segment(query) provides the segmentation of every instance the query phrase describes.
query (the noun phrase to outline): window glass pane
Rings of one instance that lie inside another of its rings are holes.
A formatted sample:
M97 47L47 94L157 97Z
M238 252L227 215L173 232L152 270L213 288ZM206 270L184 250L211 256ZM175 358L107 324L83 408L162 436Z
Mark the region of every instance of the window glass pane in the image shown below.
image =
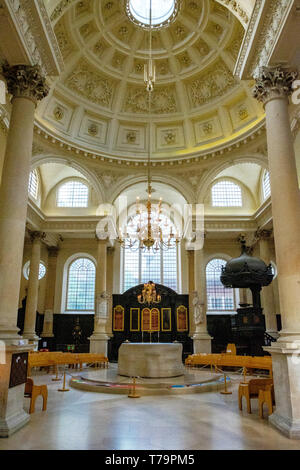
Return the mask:
M221 282L220 278L223 265L225 267L226 261L219 259L214 259L207 265L206 272L207 296L207 309L210 310L231 311L235 309L234 289L225 288Z
M124 255L124 286L123 284L124 291L139 284L139 250L132 252L129 250L123 250L124 252L123 257Z
M79 181L70 181L59 187L57 201L57 207L71 207L75 208L82 207L88 207L88 203L89 191L87 186Z
M31 196L36 199L37 199L38 193L38 178L36 170L34 170L30 172L28 189L30 196Z
M177 291L177 248L176 247L172 248L171 248L167 251L163 251L163 284L168 287L176 291Z
M39 280L40 280L45 276L46 272L46 268L44 264L42 263L40 263L39 268ZM23 273L25 278L28 280L29 279L30 269L30 262L27 262L24 267Z
M264 199L267 199L269 196L270 198L271 192L270 179L270 175L268 171L265 171L263 181L263 191Z
M175 8L175 0L152 0L151 4L152 10L152 19L151 24L156 25L161 23L169 19L173 13ZM130 0L129 3L130 11L134 18L146 25L150 25L150 0Z
M242 197L241 188L237 185L229 181L220 181L212 187L212 205L215 207L242 207Z
M161 260L160 251L153 253L152 251L146 252L141 253L142 262L141 267L141 283L145 283L149 281L153 281L155 283L161 283Z
M77 260L70 265L68 279L67 304L67 310L78 311L94 311L95 285L95 266L93 262L85 257Z

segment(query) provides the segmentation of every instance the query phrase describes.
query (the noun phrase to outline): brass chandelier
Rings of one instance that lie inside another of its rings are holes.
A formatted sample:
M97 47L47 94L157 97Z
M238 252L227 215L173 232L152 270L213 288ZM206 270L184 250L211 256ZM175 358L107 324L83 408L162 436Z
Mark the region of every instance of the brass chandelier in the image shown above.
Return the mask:
M149 60L144 66L144 80L148 97L149 125L149 147L147 169L147 198L146 211L141 208L140 196L136 198L135 214L127 225L124 232L120 231L118 240L122 247L134 251L139 249L146 251L151 249L156 252L162 249L167 250L174 247L181 241L178 232L174 233L174 227L172 223L162 212L162 198L160 198L156 208L153 207L152 200L151 169L152 140L151 129L151 111L152 95L156 78L156 71L154 62L152 58L152 0L150 0L150 11L149 16L150 20L149 37Z

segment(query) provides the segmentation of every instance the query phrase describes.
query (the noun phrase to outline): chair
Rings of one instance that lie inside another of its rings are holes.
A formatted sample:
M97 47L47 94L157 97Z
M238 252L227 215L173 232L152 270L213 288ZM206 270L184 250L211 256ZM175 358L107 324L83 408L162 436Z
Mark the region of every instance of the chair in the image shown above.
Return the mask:
M31 398L30 405L29 414L33 413L35 410L35 402L38 396L42 394L43 400L43 411L46 411L47 407L47 402L48 394L47 385L34 385L33 379L29 378L28 378L26 383L25 386L25 392L24 396L27 397Z
M235 355L237 354L236 345L234 344L230 344L230 342L227 346L226 350L226 354Z
M268 408L268 415L271 415L273 412L273 405L275 405L274 386L272 385L267 385L265 389L265 390L260 389L259 392L258 400L259 410L259 414L260 418L263 418L263 407L264 403L266 403Z
M238 396L239 405L239 409L242 410L242 401L243 395L246 399L247 405L247 412L251 414L251 399L259 397L259 390L266 390L266 386L273 386L273 379L253 379L246 383L242 383L239 385Z

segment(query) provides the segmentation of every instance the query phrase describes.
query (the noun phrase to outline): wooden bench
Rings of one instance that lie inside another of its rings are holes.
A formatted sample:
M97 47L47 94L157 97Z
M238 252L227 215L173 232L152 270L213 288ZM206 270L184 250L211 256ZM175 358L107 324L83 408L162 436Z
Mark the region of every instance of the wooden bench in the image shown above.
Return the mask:
M96 364L106 368L108 367L108 358L102 354L86 353L79 354L56 352L34 352L29 354L28 361L28 376L32 375L31 374L31 369L34 367L45 367L49 368L52 366L56 367L59 365L67 365L75 367L77 364L82 368L83 363L90 364Z
M271 378L272 376L272 358L269 356L259 357L245 356L241 356L230 354L225 353L223 354L195 354L188 356L185 362L186 366L190 367L194 367L206 365L210 365L212 367L219 368L223 366L226 367L235 367L245 368L247 373L248 368L250 370L258 369L256 370L268 370Z

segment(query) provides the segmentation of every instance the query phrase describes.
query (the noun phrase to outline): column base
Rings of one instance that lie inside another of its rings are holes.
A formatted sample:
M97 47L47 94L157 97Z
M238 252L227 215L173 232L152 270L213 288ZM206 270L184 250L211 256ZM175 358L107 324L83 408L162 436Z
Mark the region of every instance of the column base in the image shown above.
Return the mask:
M14 344L19 341L23 339L22 338L18 333L20 331L19 328L15 327L10 327L6 325L0 325L0 341L2 341L6 343L7 344Z
M35 350L37 350L40 339L35 333L23 333L23 338L27 340L28 342L28 344L32 344L33 345Z
M7 438L9 437L20 429L28 423L30 419L30 415L28 414L23 410L18 412L19 413L5 419L1 418L0 419L0 438ZM24 390L24 385L23 388Z
M279 337L280 336L277 330L266 330L266 333L273 337L273 338L277 340Z
M207 333L195 333L192 338L193 340L193 350L194 354L204 353L208 354L211 353L211 341L213 338Z
M278 341L269 347L262 348L272 355L274 386L276 406L276 410L269 418L270 423L281 432L288 437L294 439L300 439L300 349L300 345L295 342L286 343Z
M300 420L295 421L284 417L277 414L277 412L274 412L269 418L269 422L277 429L283 434L287 437L291 439L300 439Z
M103 354L107 357L108 349L108 344L109 336L103 333L95 333L89 338L90 342L90 352L92 353L99 354Z

